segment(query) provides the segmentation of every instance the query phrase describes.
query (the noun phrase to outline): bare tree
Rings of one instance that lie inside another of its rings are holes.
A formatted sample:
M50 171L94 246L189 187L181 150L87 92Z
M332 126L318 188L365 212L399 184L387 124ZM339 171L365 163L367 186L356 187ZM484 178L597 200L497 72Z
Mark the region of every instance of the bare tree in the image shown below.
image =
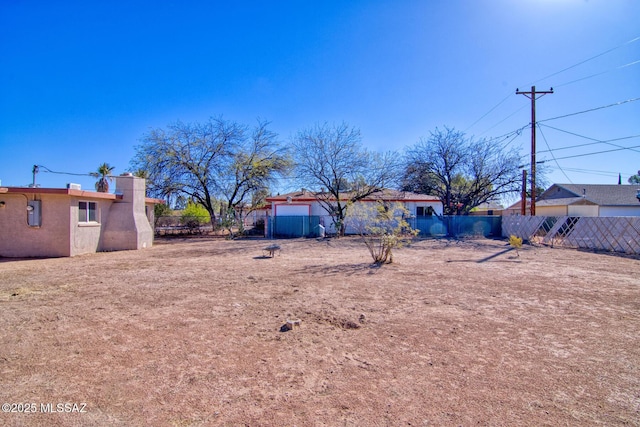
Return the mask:
M403 190L435 195L439 197L443 204L444 214L450 215L467 213L473 208L483 203L495 200L504 195L520 191L521 179L519 164L521 158L515 149L507 150L489 141L468 139L464 133L446 127L444 131L437 129L426 139L422 139L407 151L405 168L402 186Z
M302 184L314 191L316 198L324 209L331 215L335 227L342 236L344 233L344 222L350 205L395 182L398 175L399 165L396 154L390 153L381 154L368 151L361 144L360 130L343 123L336 125L330 125L326 123L299 131L292 140L292 148L296 173Z
M264 200L268 194L268 189L276 180L289 172L292 162L286 150L280 147L277 134L267 129L268 122L259 121L257 125L252 131L250 137L242 139L233 153L225 171L220 180L219 194L226 203L226 224L233 237L232 227L237 225L241 233L243 229L243 215L264 205Z
M186 124L180 121L170 125L166 129L153 129L143 137L141 146L136 147L136 155L131 163L132 169L146 172L148 176L149 190L150 194L170 200L183 196L204 206L210 215L212 226L216 226L216 209L221 201L225 202L227 212L246 200L255 191L259 192L273 180L276 174L285 170L288 164L287 158L278 148L277 135L268 130L268 123L260 121L251 133L247 126L220 118L211 118L207 122Z

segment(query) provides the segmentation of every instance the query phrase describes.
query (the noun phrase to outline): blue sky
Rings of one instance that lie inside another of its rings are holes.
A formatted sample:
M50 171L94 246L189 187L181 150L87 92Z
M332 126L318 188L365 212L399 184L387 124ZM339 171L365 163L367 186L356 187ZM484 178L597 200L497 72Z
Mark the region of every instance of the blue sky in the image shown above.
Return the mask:
M285 144L297 130L321 122L346 122L361 129L364 146L376 151L402 150L438 127L450 126L477 138L497 138L496 143L522 147L523 163L529 163L530 129L512 135L530 123L530 101L514 91L554 87L555 93L538 99L538 160L545 160L549 181L563 183L617 183L618 172L625 180L640 169L640 99L640 69L640 0L561 0L285 1L35 1L3 0L0 6L0 179L3 186L29 185L34 163L56 172L84 175L106 162L114 166L116 175L126 171L144 132L177 121L204 121L215 115L252 125L258 118L268 120ZM85 176L49 173L42 168L36 179L42 187L62 187L72 181L92 190L95 179Z

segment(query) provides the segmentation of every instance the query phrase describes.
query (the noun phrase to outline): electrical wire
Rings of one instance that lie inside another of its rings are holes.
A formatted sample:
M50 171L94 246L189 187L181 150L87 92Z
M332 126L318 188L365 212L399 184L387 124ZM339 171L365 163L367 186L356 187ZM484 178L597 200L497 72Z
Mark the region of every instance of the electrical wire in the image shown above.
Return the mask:
M570 66L539 79L528 85L522 85L523 87L530 86L550 78L577 67L599 57L640 40L640 35L619 45ZM559 85L555 85L555 87L560 87L572 84L576 82L590 78L613 71L633 65L640 62L639 60L618 67L614 69L592 75L564 83ZM510 98L513 92L510 92L506 97L499 102L464 130L466 132L491 113ZM512 113L502 120L480 134L483 135L520 111L527 106L524 106Z
M640 36L634 38L615 47L609 49L605 51L594 56L579 62L569 67L563 69L559 71L555 72L536 81L532 84L535 84L560 74L564 72L577 67L592 60L623 47L629 44L636 42L640 40Z
M612 152L620 151L625 150L629 150L635 148L640 148L640 145L636 145L638 146L627 147L608 150L601 151L597 152L587 153L576 155L561 157L555 158L555 160L561 160L581 157L594 155ZM547 161L545 160L541 161L536 162L538 163L544 163Z
M505 144L504 144L502 148L505 148L513 142L517 137L521 135L523 130L530 127L530 123L518 129L514 130L502 135L496 137L485 139L485 141L491 143L500 144L513 136L513 138Z
M561 87L585 80L605 74L640 63L640 60L637 60L630 63L611 69L598 73L593 74L588 76L573 80L559 85L558 85L553 86L557 88Z
M599 144L607 144L619 148L627 148L616 144L613 144L610 142L623 140L636 138L640 137L640 134L631 136L623 137L607 140L600 140L575 133L556 128L548 125L540 125L538 122L538 128L542 126L561 132L565 133L582 138L593 141L595 142L564 147L559 148L550 151L558 151L568 149L578 148L588 146ZM632 150L630 151L640 152L640 151L636 150ZM547 151L540 151L541 153Z
M53 171L51 170L45 166L41 165L34 165L38 168L43 168L44 170L43 172L49 173L66 175L81 176L93 176L92 174L88 173L77 173L63 172Z
M519 108L511 114L506 117L502 120L492 126L484 131L479 135L483 135L485 134L494 128L510 118L521 111L528 106L526 104Z
M636 98L634 98L603 106L594 108L587 110L577 112L551 118L536 121L540 123L559 119L595 111L612 107L622 105L627 103L634 102L640 100L640 96Z
M580 173L605 176L616 177L620 174L632 176L630 175L634 175L634 173L630 173L624 172L624 173L609 171L604 171L594 170L575 168L564 168L566 171Z
M503 99L497 104L475 121L469 126L463 131L466 132L475 125L505 102L512 96L512 92L510 91L504 99Z
M537 125L538 130L539 130L542 137L555 163L558 168L571 184L573 184L573 181L572 181L561 167L554 155L543 132L539 125L538 127Z

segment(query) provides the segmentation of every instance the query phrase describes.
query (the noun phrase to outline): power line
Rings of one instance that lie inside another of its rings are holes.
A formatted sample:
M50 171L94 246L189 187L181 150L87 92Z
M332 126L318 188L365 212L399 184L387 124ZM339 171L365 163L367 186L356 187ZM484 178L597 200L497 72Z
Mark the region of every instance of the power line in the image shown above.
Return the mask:
M542 131L542 130L539 125L538 128L539 129L545 143L552 157L556 164L556 165L567 179L568 179L569 183L573 184L572 180L568 177L564 170L561 167L554 155L543 132Z
M537 80L534 84L560 74L564 72L577 67L585 63L602 56L613 51L632 43L636 42L640 39L640 35L630 40L596 55L556 72Z
M595 170L576 168L564 168L566 171L580 173L605 176L616 177L620 174L620 172L606 171ZM630 176L636 174L634 173L623 172L622 174L624 175L628 175Z
M541 78L525 86L530 86L557 75L577 67L599 57L640 40L640 35L619 45L565 68ZM583 80L613 71L633 65L640 62L640 60L623 65L611 70L578 79L555 86L556 87L561 87ZM510 93L508 95L485 113L464 130L466 132L491 113L510 98ZM505 121L523 109L525 107L521 107L502 120L480 134L481 135L485 134L492 129Z
M486 134L488 132L492 129L504 122L515 115L516 114L523 110L525 107L526 109L526 105L524 105L516 110L512 113L500 121L484 131L480 135Z
M37 172L41 171L39 170L40 168L44 169L42 172L57 174L67 175L80 176L94 176L89 173L75 173L65 172L53 171L46 167L42 165L36 165L33 167L38 168Z
M640 60L636 60L627 64L611 69L598 73L593 74L588 76L577 79L558 85L554 86L557 87L561 87L565 86L581 81L591 78L599 76L614 71L634 65L640 63Z
M608 150L601 151L597 152L581 154L556 158L555 160L560 160L574 158L588 156L606 153L619 151L626 150L630 150L636 148L640 148L640 145L636 145L638 146L627 147ZM537 162L539 163L544 163L547 161L545 160L541 161Z
M510 98L512 94L513 93L509 92L506 97L484 114L478 119L465 129L464 132L471 128L496 109Z
M530 126L530 123L520 128L509 132L500 136L494 137L485 140L491 143L500 144L510 138L513 137L513 138L501 147L504 149L509 145L518 137L522 134L522 131Z
M640 137L640 134L631 136L623 137L607 140L600 140L575 133L556 128L548 125L541 125L548 128L565 133L582 138L596 142L563 147L548 151L558 151L568 149L578 148L588 146L599 144L607 144L619 148L626 148L616 144L613 144L610 142L623 140L636 138ZM633 151L640 152L636 150L630 150ZM546 151L540 151L543 152L548 152Z
M634 98L603 106L568 114L538 121L540 123L555 120L572 116L582 114L599 110L608 108L625 104L630 102L634 102L640 100L640 97Z

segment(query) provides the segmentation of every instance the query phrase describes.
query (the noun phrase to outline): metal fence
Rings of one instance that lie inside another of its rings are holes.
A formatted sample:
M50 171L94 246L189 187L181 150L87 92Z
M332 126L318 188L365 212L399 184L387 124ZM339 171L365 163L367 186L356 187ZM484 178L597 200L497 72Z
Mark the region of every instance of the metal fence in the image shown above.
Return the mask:
M410 226L414 229L419 230L419 236L424 237L441 237L445 236L452 237L498 237L502 235L501 226L501 216L433 216L431 217L416 217L408 220Z
M501 237L501 217L497 216L448 216L440 217L435 216L431 217L420 217L407 219L411 228L419 230L419 237L441 237L445 236L456 237ZM318 237L320 233L320 225L325 226L328 233L335 232L329 216L273 216L268 218L267 236L273 238L312 237ZM352 235L355 231L347 226L346 233Z
M602 250L634 254L640 254L640 217L576 217L564 216L556 217L534 216L505 216L503 220L502 228L504 237L514 235L530 242L554 246Z
M268 218L267 233L268 237L275 238L312 237L316 237L320 236L320 216L272 216Z

